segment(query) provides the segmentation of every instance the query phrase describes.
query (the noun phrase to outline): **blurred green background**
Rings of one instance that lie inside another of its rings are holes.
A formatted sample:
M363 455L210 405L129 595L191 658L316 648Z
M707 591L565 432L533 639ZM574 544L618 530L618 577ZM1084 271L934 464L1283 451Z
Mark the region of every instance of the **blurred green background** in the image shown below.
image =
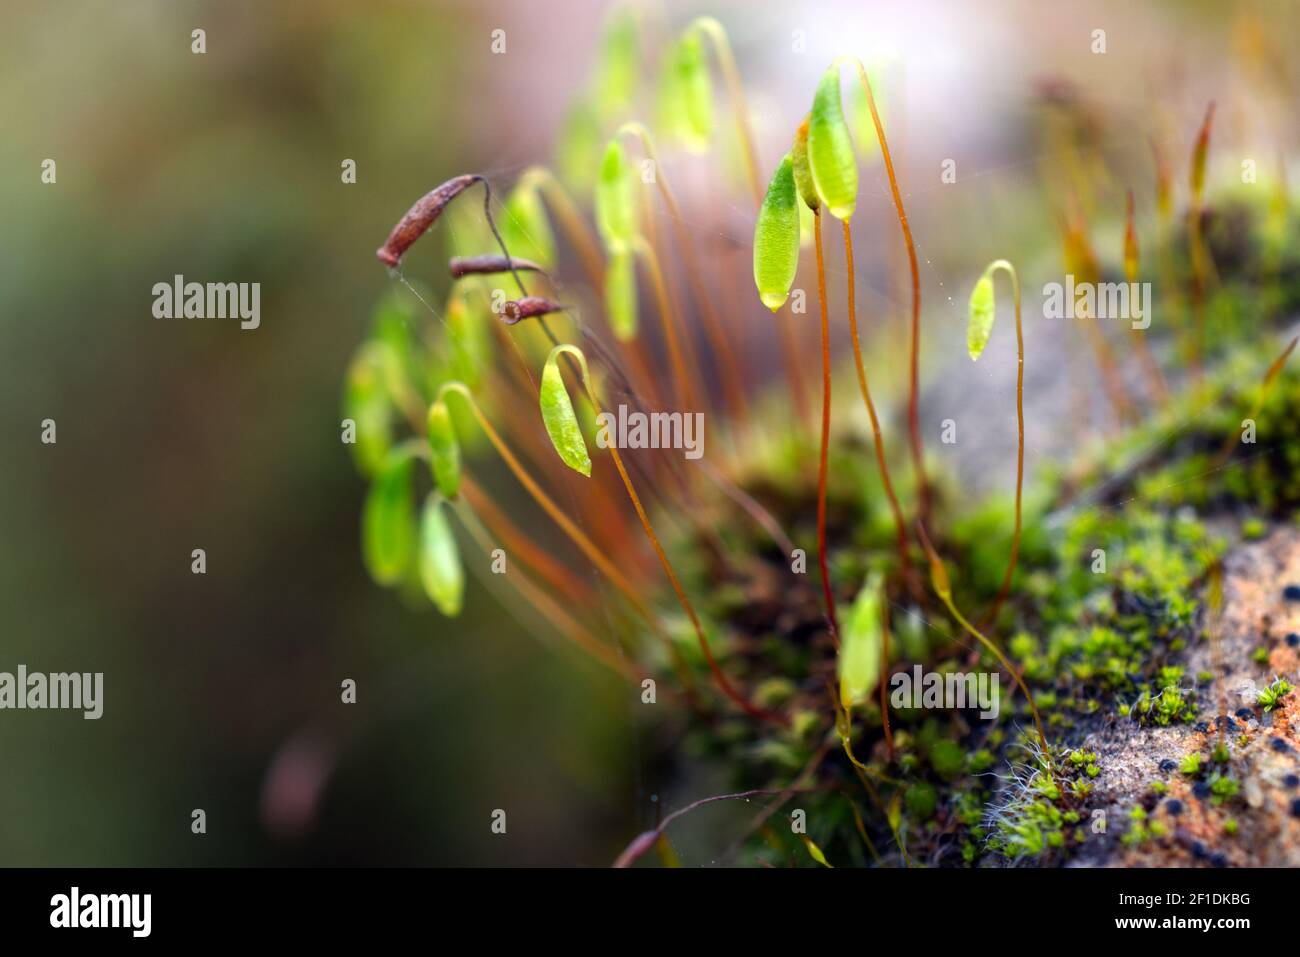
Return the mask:
M7 4L0 15L2 276L4 465L0 495L0 670L104 671L105 716L95 723L69 711L0 713L0 865L79 865L306 863L606 863L632 827L630 736L599 669L540 647L472 584L466 616L454 623L411 610L366 578L357 543L363 485L338 434L342 373L388 280L372 252L415 196L466 167L508 168L539 145L545 120L520 133L485 98L529 78L540 35L526 9L504 24L470 4L186 2ZM261 328L242 332L234 321L153 319L151 286L179 272L191 280L261 282ZM489 59L485 37L500 24L516 35L521 55ZM489 813L508 809L509 840L489 834ZM191 549L206 549L208 574L191 575ZM57 420L57 445L39 443L42 419ZM278 755L285 774L273 798L264 793ZM190 834L193 808L207 811L207 835ZM357 705L340 703L340 682L357 681ZM44 158L57 160L57 184L39 182ZM341 184L343 159L357 161L357 185ZM207 54L191 53L193 28L206 29ZM313 781L323 785L316 813L310 812Z
M453 174L476 169L502 181L551 155L557 127L590 76L606 2L499 3L9 0L0 14L0 438L0 670L105 672L105 717L94 723L73 712L0 712L0 865L371 864L606 864L649 819L649 796L684 777L632 721L625 688L592 665L542 646L472 582L463 618L453 623L410 608L366 578L357 544L363 486L338 435L342 375L389 280L373 252L414 198ZM1117 119L1110 133L1146 163L1146 132L1123 125L1151 108L1146 89L1178 90L1162 107L1187 142L1209 94L1224 95L1225 5L1103 3L1064 13L1036 3L927 3L917 12L865 12L858 4L724 4L666 3L660 13L677 25L697 13L715 13L729 28L751 93L764 166L774 160L829 57L885 35L911 71L896 129L916 184L908 201L925 260L926 302L959 329L967 280L996 250L969 238L1006 235L1005 255L1053 242L1048 211L1016 190L1030 175L1032 81L1054 67L1088 82ZM242 332L235 321L153 319L151 286L180 273L190 280L261 283L261 328ZM874 173L863 184L864 262L899 262L888 199ZM975 187L944 192L936 179L942 159L959 156ZM1109 25L1114 56L1103 62L1085 52L1093 21ZM862 288L875 306L892 302L891 281L874 272ZM744 242L751 210L739 191L729 228ZM493 808L509 811L507 840L488 831ZM1253 132L1224 110L1223 137ZM190 574L193 548L206 549L208 574ZM504 28L510 52L493 56L489 35ZM44 418L57 420L57 445L39 442ZM358 704L340 703L340 682L357 681ZM207 812L207 835L190 833L194 808ZM41 184L41 162L57 161L57 184ZM207 53L191 53L192 29L206 30ZM357 161L357 184L341 183L343 160ZM806 30L807 55L791 56L791 37ZM674 807L717 783L695 780ZM1260 163L1294 142L1269 143Z

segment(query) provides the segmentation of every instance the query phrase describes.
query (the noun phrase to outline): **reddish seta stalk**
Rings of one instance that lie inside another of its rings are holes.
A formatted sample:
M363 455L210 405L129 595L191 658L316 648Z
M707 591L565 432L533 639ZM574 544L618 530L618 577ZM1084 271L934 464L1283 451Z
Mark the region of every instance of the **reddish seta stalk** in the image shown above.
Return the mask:
M826 503L831 404L831 381L829 343L829 326L820 210L814 210L814 228L819 300L822 362L822 407L817 506L818 557L824 597L832 638L837 648L839 644L839 628L828 568L826 537Z

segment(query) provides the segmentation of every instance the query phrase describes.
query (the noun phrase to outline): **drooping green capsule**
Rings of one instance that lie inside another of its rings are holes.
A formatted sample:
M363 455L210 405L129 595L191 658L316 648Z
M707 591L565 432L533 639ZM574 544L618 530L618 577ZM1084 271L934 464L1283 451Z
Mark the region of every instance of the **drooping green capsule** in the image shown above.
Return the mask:
M547 358L543 371L540 388L540 404L542 417L549 436L557 452L566 465L585 476L591 476L591 463L584 439L558 365L558 349L554 349Z
M793 168L793 173L798 194L804 206L810 210L817 210L821 204L812 177L808 157L808 138L810 117L806 117L796 132L791 153Z
M638 229L636 183L632 167L620 139L614 138L606 147L598 176L594 199L595 213L598 229L608 247L614 249L631 243L637 234Z
M382 464L391 444L391 429L392 409L385 380L383 344L371 341L363 345L352 360L347 373L343 403L344 422L344 440L350 445L357 468L364 476L373 476Z
M442 495L448 499L455 499L458 494L461 474L461 458L460 449L450 411L443 399L431 404L427 418L427 430L431 453L431 465L436 484Z
M547 270L554 269L556 254L554 236L541 198L535 183L521 182L516 186L507 199L501 219L500 229L511 258L531 260Z
M841 704L846 710L866 700L880 678L883 641L882 586L879 574L872 574L864 585L854 602L842 632L838 663L838 671Z
M410 567L414 553L416 532L413 498L413 461L409 450L399 447L389 453L372 483L363 508L363 558L368 571L378 584L388 587L400 583Z
M376 354L381 357L383 378L390 398L398 406L413 389L420 361L418 352L411 331L419 325L419 310L423 308L412 290L401 286L395 286L378 301L372 315L371 339L377 346ZM430 294L427 288L418 286L420 295Z
M757 218L754 239L754 278L761 302L774 312L782 306L788 296L797 270L799 250L799 219L791 154L785 154L770 183Z
M995 316L995 291L991 270L986 270L976 283L971 294L969 305L968 332L968 351L972 360L977 360L988 343Z
M624 342L635 339L638 329L638 293L635 266L635 253L628 248L614 250L608 257L605 287L606 308L609 325L616 338Z
M850 219L856 205L858 172L849 129L842 110L839 69L837 64L826 71L818 85L809 121L808 152L810 170L817 195L833 217L843 220Z
M490 296L484 276L466 276L454 285L448 299L444 315L447 347L447 362L450 378L461 381L472 389L478 385L491 360L491 324L496 321L490 310Z
M462 608L465 582L464 573L454 532L443 511L443 504L437 493L430 492L425 501L420 522L419 577L425 593L441 613L448 617L457 617Z
M713 130L713 92L701 35L694 31L688 31L675 42L665 57L664 78L661 88L660 115L668 124L668 133L692 152L702 152L707 149Z
M622 8L614 11L607 21L600 51L597 70L592 87L599 113L607 119L624 116L631 107L638 73L638 51L637 22L631 10Z

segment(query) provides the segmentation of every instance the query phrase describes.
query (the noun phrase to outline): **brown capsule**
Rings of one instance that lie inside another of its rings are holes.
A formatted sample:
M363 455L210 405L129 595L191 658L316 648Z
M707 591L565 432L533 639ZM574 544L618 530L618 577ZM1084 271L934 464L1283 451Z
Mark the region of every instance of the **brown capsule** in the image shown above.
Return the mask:
M378 249L376 254L380 261L391 268L397 267L406 250L435 223L447 205L461 193L483 177L473 174L464 174L446 181L418 200L394 227L384 245Z
M457 279L473 274L494 274L519 270L537 272L544 272L543 267L531 261L497 254L488 254L470 257L453 257L449 262L449 270L452 278Z
M533 296L526 296L519 299L505 302L501 310L502 320L508 325L513 325L521 321L563 311L568 307L545 298Z

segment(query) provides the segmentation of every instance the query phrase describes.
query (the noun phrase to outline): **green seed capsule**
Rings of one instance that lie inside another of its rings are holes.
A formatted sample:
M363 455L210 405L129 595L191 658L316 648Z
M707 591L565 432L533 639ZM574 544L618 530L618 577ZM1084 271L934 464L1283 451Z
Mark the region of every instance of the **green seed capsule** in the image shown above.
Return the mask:
M620 249L611 253L608 260L605 287L606 310L609 324L616 338L624 342L635 339L638 328L638 294L635 267L635 255L630 249Z
M637 233L636 183L624 149L617 137L607 145L601 165L597 182L594 201L597 226L607 245L612 249L631 243Z
M366 476L373 476L381 467L391 445L391 409L385 379L384 344L371 341L362 346L349 366L343 399L343 415L354 423L351 447L354 460L360 472Z
M880 577L874 573L858 594L845 625L838 660L838 671L841 705L847 709L865 701L878 681L880 674L883 640L883 625Z
M595 80L592 87L601 116L608 118L624 115L632 105L637 78L639 57L636 19L630 9L616 9L609 19L604 32Z
M540 388L540 404L542 416L546 429L554 447L565 464L589 478L591 471L591 463L584 439L558 365L558 346L548 357L544 366Z
M448 349L446 370L436 369L437 385L449 378L462 382L472 389L478 386L492 359L491 325L497 321L490 308L490 293L482 276L467 276L456 283L448 298L444 316L448 334L446 338Z
M808 141L809 119L807 116L796 132L791 153L793 166L793 173L798 194L804 205L810 210L819 210L820 202L813 181L809 164L807 147Z
M420 526L419 577L425 593L442 614L448 617L456 617L462 610L465 580L455 535L443 511L442 502L436 493L429 493L422 510Z
M809 123L808 152L810 170L817 195L833 217L843 220L850 219L856 204L858 172L850 134L841 106L839 66L833 65L823 76L817 88Z
M390 452L372 483L363 508L363 557L368 571L378 584L388 586L400 584L410 567L415 548L415 520L413 500L413 462L409 451L400 447Z
M511 257L530 260L537 263L547 270L554 269L556 256L555 241L543 203L534 184L522 182L515 187L506 202L500 228L507 248Z
M978 359L989 341L995 314L995 291L991 271L986 270L976 283L971 295L969 305L968 334L968 351L972 360Z
M676 118L675 134L689 151L700 152L706 150L712 134L713 122L713 91L705 58L702 38L698 33L689 32L678 40L668 55L665 96L674 98L676 104L663 104Z
M440 399L430 407L427 418L427 429L431 452L431 465L437 487L445 498L454 499L458 493L461 474L461 458L459 445L450 412L445 402Z
M754 234L754 279L762 302L773 311L779 310L787 298L797 270L799 251L799 218L791 154L785 154L771 181L759 212Z

